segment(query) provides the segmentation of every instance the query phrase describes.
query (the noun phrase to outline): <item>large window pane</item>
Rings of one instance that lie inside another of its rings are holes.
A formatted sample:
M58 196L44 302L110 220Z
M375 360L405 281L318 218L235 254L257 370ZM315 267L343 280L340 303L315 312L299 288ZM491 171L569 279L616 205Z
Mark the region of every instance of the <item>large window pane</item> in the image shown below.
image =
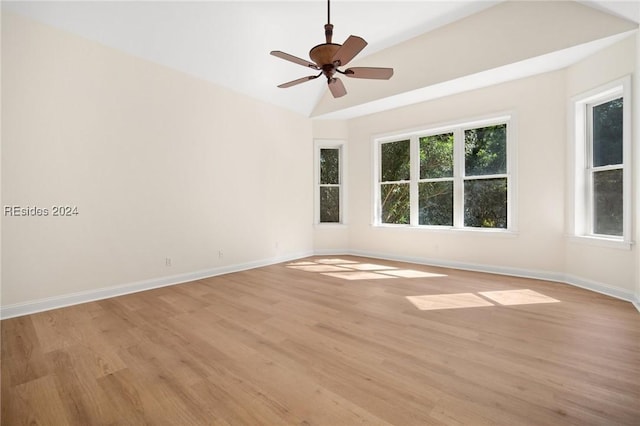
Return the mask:
M464 181L464 226L471 227L507 228L507 178L501 178L499 179L490 179L470 180Z
M425 182L419 183L419 225L432 225L453 226L453 181L439 181L437 182Z
M443 134L423 137L419 138L420 146L420 179L440 178L453 176L453 159L454 133Z
M381 187L381 219L382 223L397 224L410 224L410 193L409 184L383 184Z
M623 236L623 173L622 169L611 170L596 172L592 175L594 180L593 185L594 191L593 195L594 211L594 234Z
M623 160L623 98L619 98L593 107L593 166L597 167L608 165L622 164Z
M465 176L471 176L501 174L506 173L506 164L507 160L506 149L506 124L502 124L488 127L466 130L464 133L465 145Z
M395 142L385 143L381 145L381 182L408 180L410 179L410 141L408 140Z
M339 184L340 175L339 170L339 165L340 149L320 149L320 184Z
M329 187L320 187L320 223L335 223L340 222L340 188L336 186Z

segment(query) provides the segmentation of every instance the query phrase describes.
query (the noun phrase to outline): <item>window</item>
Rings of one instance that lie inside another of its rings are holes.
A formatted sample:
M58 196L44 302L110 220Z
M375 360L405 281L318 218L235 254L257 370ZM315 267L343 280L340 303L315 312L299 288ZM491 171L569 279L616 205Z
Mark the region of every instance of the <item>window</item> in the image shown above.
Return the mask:
M419 151L420 160L419 168L418 197L419 225L430 225L453 226L454 149L454 133L446 133L437 135L419 137Z
M375 223L381 224L458 228L513 229L509 201L511 184L508 149L512 144L509 135L510 116L436 129L420 131L398 137L391 136L376 140L376 206Z
M315 223L324 224L337 224L344 223L344 201L345 197L344 190L343 167L345 149L343 141L316 141L316 218Z
M507 228L507 134L507 124L502 124L487 127L464 130L464 170L464 226L496 228Z
M409 140L386 143L381 145L381 185L380 189L382 201L381 208L381 218L383 223L408 224L410 219L410 143Z
M630 242L630 107L630 78L625 78L574 99L574 140L573 144L574 170L574 234L581 237L626 242Z

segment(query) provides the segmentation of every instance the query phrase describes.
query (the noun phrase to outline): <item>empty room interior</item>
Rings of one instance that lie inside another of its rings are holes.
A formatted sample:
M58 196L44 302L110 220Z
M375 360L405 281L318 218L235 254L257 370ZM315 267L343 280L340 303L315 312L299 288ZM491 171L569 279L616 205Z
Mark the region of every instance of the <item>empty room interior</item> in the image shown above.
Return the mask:
M640 205L640 3L636 1L266 1L70 2L1 1L1 424L8 425L627 425L640 425Z

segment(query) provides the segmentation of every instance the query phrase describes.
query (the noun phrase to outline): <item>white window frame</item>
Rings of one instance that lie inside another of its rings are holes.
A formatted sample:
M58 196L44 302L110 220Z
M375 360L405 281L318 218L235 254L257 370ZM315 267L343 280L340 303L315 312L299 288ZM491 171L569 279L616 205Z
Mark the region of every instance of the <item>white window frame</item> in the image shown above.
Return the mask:
M377 135L373 137L373 194L372 201L373 205L372 226L382 228L405 228L435 231L474 232L505 235L517 233L516 182L516 161L517 155L516 132L516 115L512 112L504 112L489 116L417 128L389 134ZM507 228L492 228L470 227L464 226L464 181L469 179L464 174L464 130L491 126L502 124L507 124L507 169L505 174L481 176L472 179L486 179L496 177L507 177ZM414 160L419 158L419 137L442 134L454 132L454 211L453 226L435 225L419 225L418 183L425 180L420 178L419 161ZM410 140L411 164L410 189L410 224L394 224L382 223L381 218L380 191L381 161L381 146L385 143L406 140Z
M571 197L570 216L570 239L575 242L625 249L630 249L632 242L632 227L631 154L631 76L626 76L573 97L570 101L569 145L570 177L569 181ZM591 110L596 106L619 97L623 98L623 236L612 236L593 233L593 192L591 175L594 171L612 168L608 166L595 168L591 167L592 146L591 135Z
M346 191L346 174L347 146L346 141L342 140L324 139L316 139L314 142L314 225L322 227L343 227L347 224ZM320 160L321 149L337 149L339 152L339 179L340 183L337 185L340 189L339 208L339 222L320 222L320 186L327 186L320 183Z

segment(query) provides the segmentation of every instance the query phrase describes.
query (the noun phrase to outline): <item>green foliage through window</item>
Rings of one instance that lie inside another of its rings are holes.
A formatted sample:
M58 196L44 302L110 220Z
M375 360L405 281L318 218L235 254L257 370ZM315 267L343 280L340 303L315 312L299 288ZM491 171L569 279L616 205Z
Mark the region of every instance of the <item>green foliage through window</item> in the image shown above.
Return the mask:
M381 215L381 219L383 223L394 224L410 224L410 188L408 183L406 184L383 184L381 188L381 196L382 200L381 204L382 208Z
M592 191L593 233L599 235L622 236L623 230L623 98L621 97L593 106L591 118L592 160Z
M593 166L597 167L602 166L620 164L623 162L623 101L621 97L593 107L593 112L592 116L593 124Z
M384 143L381 147L381 182L389 182L406 180L410 180L410 142L408 139L403 141Z
M340 185L341 181L340 148L320 148L319 164L320 170L319 182L320 186L319 191L319 219L320 223L338 223L341 221L340 210Z
M320 187L320 223L336 223L340 222L340 188L337 186L331 186L327 187Z
M420 179L434 178L453 177L454 133L447 133L443 134L423 137L419 138L420 146Z
M340 184L339 178L340 174L339 165L339 157L340 149L320 149L320 184Z
M507 178L501 178L499 179L489 179L467 180L464 185L464 226L471 227L496 228L507 228Z
M419 182L419 225L426 225L453 226L453 181Z
M506 173L506 124L465 130L465 176L491 175Z
M381 220L383 223L396 224L410 224L410 188L408 183L384 183L389 182L409 181L410 177L410 140L401 141L385 143L381 145L381 182L386 184L381 185Z
M448 132L424 136L415 136L411 139L380 143L380 179L378 184L380 192L380 222L387 224L412 224L434 226L477 227L507 229L508 222L507 123L502 123L483 127L467 128L461 126ZM416 202L415 211L410 207ZM463 160L456 164L456 158Z

